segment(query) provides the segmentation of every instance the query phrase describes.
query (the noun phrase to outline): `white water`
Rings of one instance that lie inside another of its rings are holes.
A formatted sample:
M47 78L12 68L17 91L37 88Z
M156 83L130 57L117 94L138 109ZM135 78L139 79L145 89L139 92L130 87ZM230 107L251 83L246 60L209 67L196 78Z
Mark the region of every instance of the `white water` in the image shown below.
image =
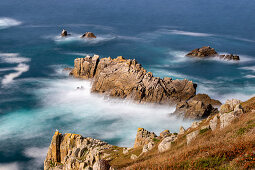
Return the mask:
M0 29L3 29L8 28L13 26L17 26L21 24L22 22L19 21L14 19L5 17L1 17L0 20Z

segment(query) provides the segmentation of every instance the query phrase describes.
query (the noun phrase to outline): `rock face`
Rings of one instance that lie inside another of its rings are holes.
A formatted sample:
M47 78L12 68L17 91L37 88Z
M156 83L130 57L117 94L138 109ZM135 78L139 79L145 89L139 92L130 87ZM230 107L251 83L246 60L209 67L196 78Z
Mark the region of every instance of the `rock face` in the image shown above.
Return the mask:
M220 55L216 52L214 48L212 48L209 46L205 47L199 48L193 50L187 54L185 55L187 56L203 58L214 57L219 57L221 59L228 60L232 60L236 61L240 60L240 57L238 55L228 54L224 55Z
M195 130L197 131L192 132L188 134L187 133L186 139L187 137L187 144L191 144L190 143L195 137L196 139L196 137L199 133L200 130Z
M160 144L158 146L158 150L159 152L163 152L170 149L172 144L172 142L173 142L177 139L177 135L172 134L171 136L164 138Z
M107 166L107 161L102 159L102 155L103 151L112 147L112 145L110 145L105 142L98 140L90 138L86 138L76 134L70 134L68 133L64 135L56 131L52 139L46 158L44 162L44 170L50 169L54 170L65 169L86 169L93 168L108 167L109 170L109 163Z
M161 138L164 138L171 135L170 131L169 130L165 130L161 132L160 135Z
M138 128L136 137L134 145L134 148L136 148L140 146L143 146L150 143L151 142L153 142L153 139L157 137L157 136L154 132L150 132L146 130L143 128Z
M211 46L207 46L207 47L198 48L193 50L187 54L187 56L200 57L212 57L218 55L218 53L214 50L216 49L209 47Z
M93 34L95 33L89 32L87 32L80 37L82 38L95 38L97 37Z
M204 94L197 94L196 96L192 98L187 101L181 102L177 104L176 109L174 113L179 115L183 115L184 117L197 119L202 118L204 118L212 114L218 113L218 109L213 107L214 106L219 106L222 104L217 100L211 99L208 95Z
M122 98L132 99L141 102L149 102L167 104L175 104L180 101L184 101L194 96L196 92L196 85L190 81L186 80L173 80L167 77L163 79L157 77L153 77L152 73L147 71L139 64L134 60L127 60L122 57L119 57L115 59L107 58L103 58L99 60L99 56L95 56L92 57L88 56L84 58L79 58L75 59L74 69L71 71L70 75L79 78L87 79L94 78L92 88L92 92L105 93L109 94L111 96L116 96Z

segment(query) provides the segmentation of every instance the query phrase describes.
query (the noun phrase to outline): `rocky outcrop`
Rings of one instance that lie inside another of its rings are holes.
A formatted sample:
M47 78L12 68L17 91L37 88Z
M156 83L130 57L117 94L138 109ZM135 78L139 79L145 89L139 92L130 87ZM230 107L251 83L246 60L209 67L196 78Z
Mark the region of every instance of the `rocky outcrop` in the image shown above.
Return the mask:
M185 132L185 130L183 126L181 126L179 131L178 135L183 135Z
M134 148L136 148L140 146L143 146L151 142L153 142L153 139L157 137L157 136L154 132L150 132L146 130L143 128L138 128L136 137L134 145Z
M68 134L62 134L56 131L52 139L46 158L44 162L44 170L52 169L51 170L57 169L55 170L63 169L67 170L68 169L87 169L105 167L110 167L107 165L107 161L103 159L103 154L105 150L112 148L112 145L110 145L105 142L98 140L90 138L83 137L79 135L67 133Z
M220 55L216 52L214 48L211 48L210 46L198 48L193 50L187 54L185 55L187 56L203 58L214 57L219 57L221 59L228 60L232 60L236 61L240 60L240 57L237 55L230 54Z
M158 146L158 151L160 152L164 152L170 149L172 144L172 142L173 142L177 139L177 135L173 134L171 136L164 138Z
M210 47L210 46L205 47L207 46L204 47L195 49L188 53L187 56L198 57L202 57L200 58L205 57L212 57L218 55L218 54L215 50L215 49Z
M73 77L93 80L91 92L102 93L115 97L119 97L125 99L135 100L142 103L150 103L165 104L173 106L173 105L177 104L175 114L182 115L187 118L196 118L194 119L204 118L213 113L213 114L219 112L214 108L221 104L219 101L211 99L207 94L196 94L196 85L191 81L185 80L173 80L172 78L166 77L162 79L158 77L154 77L152 73L145 70L136 60L126 59L120 56L114 59L109 57L100 59L98 55L94 55L93 57L87 56L84 58L76 58L74 62L74 68L70 73Z
M89 32L84 33L81 37L82 38L95 38L97 37L93 34L95 33Z
M199 133L200 130L195 130L197 131L194 131L186 135L187 140L187 144L191 144L190 143L194 138L196 138Z
M183 115L184 117L197 119L202 118L208 117L211 113L212 114L218 113L218 109L213 107L217 107L221 105L221 103L217 100L211 99L208 95L204 94L197 94L196 96L192 98L187 101L181 102L177 104L176 109L174 113L179 115Z
M64 37L68 35L67 31L63 29L61 33L61 36Z
M161 138L164 138L171 135L170 131L169 130L165 130L161 132L160 135Z

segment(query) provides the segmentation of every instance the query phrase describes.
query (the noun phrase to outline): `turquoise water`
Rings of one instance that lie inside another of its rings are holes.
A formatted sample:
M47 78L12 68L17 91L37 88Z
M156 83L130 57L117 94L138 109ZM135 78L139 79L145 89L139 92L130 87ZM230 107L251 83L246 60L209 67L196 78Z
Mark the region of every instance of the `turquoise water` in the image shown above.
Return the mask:
M129 101L115 100L98 95L90 93L91 82L72 79L62 69L67 66L72 67L74 58L84 56L88 54L97 54L103 57L115 57L121 55L127 58L134 58L156 76L162 77L166 76L183 79L187 78L198 84L198 92L207 93L214 98L224 101L229 98L237 98L245 100L254 95L255 74L255 15L254 10L255 2L246 0L225 2L218 0L210 1L196 0L192 1L184 0L161 0L157 1L147 0L132 1L122 0L103 1L99 0L87 1L75 0L71 2L67 0L59 1L55 0L35 1L1 0L0 5L0 141L0 169L42 169L43 161L53 133L57 129L64 133L69 132L76 133L104 140L114 145L127 146L132 146L135 138L137 128L142 127L158 133L166 129L176 133L181 125L188 127L191 122L168 116L175 110L166 106L138 105ZM203 60L186 58L185 54L192 49L208 45L213 47L220 53L231 53L240 55L241 62L230 62L219 60ZM78 36L88 31L94 32L98 38L94 40L81 40ZM58 36L64 27L73 35L68 38L62 38ZM79 86L83 86L85 90L75 90Z

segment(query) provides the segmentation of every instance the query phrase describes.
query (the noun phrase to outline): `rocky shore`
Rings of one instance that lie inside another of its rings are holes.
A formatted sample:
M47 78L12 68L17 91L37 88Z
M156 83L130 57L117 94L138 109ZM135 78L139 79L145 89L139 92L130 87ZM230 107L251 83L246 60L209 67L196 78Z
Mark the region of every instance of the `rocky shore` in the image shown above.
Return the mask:
M210 115L218 112L216 107L221 104L219 101L213 100L207 95L203 94L196 94L196 84L186 79L182 80L174 80L169 77L165 77L162 79L158 77L154 77L152 73L146 71L135 59L125 59L120 56L114 59L109 57L100 59L98 55L94 55L93 57L87 56L84 58L76 58L74 62L74 67L70 73L70 75L76 78L87 79L92 81L92 92L105 94L114 97L137 101L141 103L151 103L172 105L172 106L177 104L177 110L175 113L183 116L187 118L196 118L194 119L204 118Z
M176 147L177 143L181 143L181 146L189 147L190 145L195 143L196 139L203 137L205 133L214 132L216 134L230 125L234 122L235 124L240 119L250 105L247 107L247 102L243 103L239 100L233 99L231 100L227 100L225 104L221 105L219 113L210 116L206 119L194 123L187 129L180 127L179 133L172 133L168 130L161 132L159 136L142 128L138 128L133 148L120 147L111 145L105 142L76 134L62 134L58 131L56 131L52 139L44 164L44 170L71 169L77 170L88 169L100 170L119 169L130 165L137 160L146 160L145 158L151 153L164 153L171 150ZM252 113L254 113L253 109Z

